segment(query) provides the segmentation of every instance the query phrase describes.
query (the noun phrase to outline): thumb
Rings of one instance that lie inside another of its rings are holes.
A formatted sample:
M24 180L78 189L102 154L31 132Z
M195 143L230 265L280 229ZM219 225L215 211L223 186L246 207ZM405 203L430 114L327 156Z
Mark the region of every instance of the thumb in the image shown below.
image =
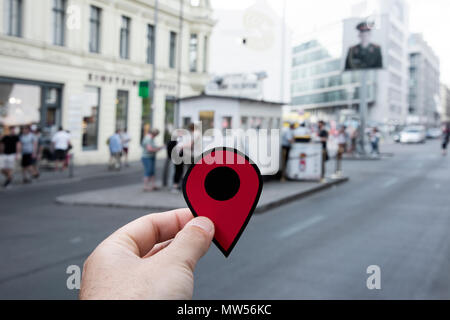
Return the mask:
M186 224L183 229L179 232L171 243L164 251L165 255L169 259L171 263L181 263L187 265L193 272L197 262L208 250L214 235L214 225L212 221L205 217L196 217Z

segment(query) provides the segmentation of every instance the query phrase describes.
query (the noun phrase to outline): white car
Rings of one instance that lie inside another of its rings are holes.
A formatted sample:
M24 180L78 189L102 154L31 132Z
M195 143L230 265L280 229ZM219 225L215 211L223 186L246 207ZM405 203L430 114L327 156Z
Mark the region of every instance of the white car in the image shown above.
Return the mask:
M426 140L426 131L425 127L421 126L409 126L411 127L406 127L400 134L400 142L403 143L424 143Z

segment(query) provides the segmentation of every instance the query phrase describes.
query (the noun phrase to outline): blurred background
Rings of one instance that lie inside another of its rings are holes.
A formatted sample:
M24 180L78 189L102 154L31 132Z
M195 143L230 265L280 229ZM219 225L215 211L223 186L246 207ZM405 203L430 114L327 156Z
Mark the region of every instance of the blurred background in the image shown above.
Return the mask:
M275 0L0 0L0 166L4 177L0 194L0 244L4 258L0 263L0 298L76 298L78 290L67 285L67 266L82 266L82 262L101 240L124 223L143 214L185 206L178 184L184 169L170 163L171 135L178 128L206 131L210 129L280 129L279 152L270 156L277 162L277 170L262 170L267 182L258 211L232 255L225 261L213 247L199 266L195 298L318 298L450 298L450 220L449 211L450 163L446 153L450 132L450 42L446 40L449 24L450 2L445 0L320 0L312 1ZM167 147L154 155L157 191L142 193L142 141L150 135L156 145ZM381 267L383 290L370 290L366 287L367 267L374 264ZM211 141L212 137L202 136L203 141Z

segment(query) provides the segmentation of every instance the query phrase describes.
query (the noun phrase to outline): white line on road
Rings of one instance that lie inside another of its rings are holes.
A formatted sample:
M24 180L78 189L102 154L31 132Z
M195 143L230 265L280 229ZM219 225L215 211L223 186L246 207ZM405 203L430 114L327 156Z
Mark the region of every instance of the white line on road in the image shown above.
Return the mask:
M284 230L277 236L280 238L286 238L306 229L311 226L325 219L325 217L320 215L318 216L314 216L311 218L296 225L291 226L291 227Z
M387 181L383 184L383 188L387 188L393 185L398 182L399 179L395 177L393 178L392 178Z

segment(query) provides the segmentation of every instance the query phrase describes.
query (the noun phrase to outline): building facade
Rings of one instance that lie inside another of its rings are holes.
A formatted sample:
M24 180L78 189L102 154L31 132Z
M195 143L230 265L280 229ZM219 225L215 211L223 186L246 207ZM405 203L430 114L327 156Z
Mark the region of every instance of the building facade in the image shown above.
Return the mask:
M410 77L409 86L409 122L421 124L428 126L434 126L438 124L440 116L439 114L440 88L440 63L439 59L430 46L426 42L421 34L411 34L409 40L409 73Z
M22 125L37 122L48 135L60 125L71 132L73 149L76 163L81 164L106 162L109 156L106 141L116 129L127 130L131 137L130 158L137 159L140 155L140 141L143 131L148 129L151 117L154 127L164 132L172 129L175 119L176 98L200 93L208 79L209 47L210 35L215 22L211 19L212 11L208 0L171 0L159 1L157 18L155 22L155 0L0 0L0 120L3 125ZM156 77L153 99L139 97L139 82L152 80L154 64ZM161 144L164 135L158 137Z
M291 32L282 19L265 0L255 0L253 4L244 10L214 10L214 17L217 21L211 39L211 59L210 72L219 76L234 74L247 74L262 73L266 74L262 89L261 99L286 103L289 101L290 71Z
M352 17L324 27L298 41L292 50L291 110L309 111L314 119L338 120L341 111L350 109L356 112L360 103L361 79L361 71L344 71L345 58L349 34L353 35L357 24L368 19L357 12L369 2L365 1L352 7ZM376 2L376 7L372 17L375 21L376 29L376 44L382 48L383 54L383 68L368 71L367 88L368 116L367 123L373 125L395 125L405 122L408 106L407 102L408 90L408 8L405 2L400 0L381 0Z
M441 84L440 89L440 114L441 122L446 123L450 123L450 87L444 84Z

